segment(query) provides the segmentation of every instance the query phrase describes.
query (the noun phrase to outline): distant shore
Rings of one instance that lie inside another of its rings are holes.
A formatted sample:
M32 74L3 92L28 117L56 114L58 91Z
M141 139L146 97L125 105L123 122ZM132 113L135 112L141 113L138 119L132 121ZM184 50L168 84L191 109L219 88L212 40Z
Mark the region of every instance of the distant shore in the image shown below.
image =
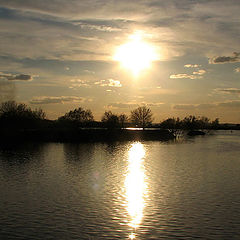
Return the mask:
M130 115L123 114L115 114L111 111L105 111L100 121L96 121L90 109L85 109L79 107L66 113L55 120L50 120L46 118L46 114L41 108L33 110L25 104L12 101L7 101L0 104L0 143L35 141L42 142L98 142L121 141L156 140L160 141L171 140L184 135L193 136L202 135L211 130L225 129L226 130L240 129L240 124L220 124L218 118L212 121L208 118L204 116L199 116L189 115L182 119L178 118L168 118L159 123L153 123L153 114L150 108L145 106L140 106L131 111Z
M175 135L168 130L163 129L161 130L141 130L119 129L105 129L101 128L87 129L82 128L78 129L21 129L14 130L8 129L1 129L0 142L15 142L28 141L51 142L88 142L111 141L148 140L156 140L163 141L175 139Z

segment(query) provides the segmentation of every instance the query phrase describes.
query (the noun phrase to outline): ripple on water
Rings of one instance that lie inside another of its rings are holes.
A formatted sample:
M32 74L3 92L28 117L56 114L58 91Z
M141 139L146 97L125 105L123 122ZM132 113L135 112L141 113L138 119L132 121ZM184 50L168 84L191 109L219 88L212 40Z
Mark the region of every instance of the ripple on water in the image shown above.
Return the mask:
M0 149L0 239L127 239L131 238L138 239L238 239L240 235L240 196L239 189L240 181L239 136L220 133L216 135L193 139L176 143L146 142L138 143L130 142L110 144L57 144L31 145L10 149ZM134 220L135 228L130 226Z

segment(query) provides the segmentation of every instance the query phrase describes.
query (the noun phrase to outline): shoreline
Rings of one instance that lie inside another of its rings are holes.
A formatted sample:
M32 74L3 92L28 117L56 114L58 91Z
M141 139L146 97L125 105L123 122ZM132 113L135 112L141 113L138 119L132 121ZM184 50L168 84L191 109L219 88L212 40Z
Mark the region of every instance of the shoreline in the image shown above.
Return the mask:
M23 129L19 130L11 129L0 129L0 142L7 142L5 143L14 142L27 142L31 141L38 142L100 142L123 141L137 141L141 140L150 141L163 141L172 140L176 138L174 134L168 130L163 129L159 130L141 130L119 129L104 129L100 128L96 129Z

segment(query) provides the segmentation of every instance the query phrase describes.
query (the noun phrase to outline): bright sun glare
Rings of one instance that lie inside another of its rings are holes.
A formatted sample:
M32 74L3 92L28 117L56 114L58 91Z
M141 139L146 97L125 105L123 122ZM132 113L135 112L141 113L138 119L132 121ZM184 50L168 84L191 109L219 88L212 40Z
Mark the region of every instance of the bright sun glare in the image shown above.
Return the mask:
M157 59L157 57L156 52L153 46L143 40L142 37L143 37L141 32L137 32L129 37L130 41L126 43L118 47L118 48L114 56L114 60L119 61L122 67L123 67L131 71L134 76L138 76L141 71L147 69L151 66L151 62Z

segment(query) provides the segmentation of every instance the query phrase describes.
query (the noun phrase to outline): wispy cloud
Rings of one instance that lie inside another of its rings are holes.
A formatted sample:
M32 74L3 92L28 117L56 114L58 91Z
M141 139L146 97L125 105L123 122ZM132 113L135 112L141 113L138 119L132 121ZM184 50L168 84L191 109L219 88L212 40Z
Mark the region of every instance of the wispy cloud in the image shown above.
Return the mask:
M223 107L230 108L228 107L232 108L236 108L239 109L240 105L240 100L236 100L234 101L230 101L219 103L218 106Z
M85 73L93 75L95 74L95 72L87 69L85 69L84 72Z
M201 67L201 65L195 64L187 64L183 66L186 68L196 68Z
M11 81L31 81L33 79L31 75L25 74L5 74L0 72L0 79L5 79Z
M217 103L209 103L205 104L177 104L173 106L173 109L178 110L188 111L189 110L206 110L210 109L215 108L220 104Z
M71 88L86 87L91 87L90 83L86 80L78 79L72 79L71 81L70 79L71 85L68 87Z
M83 102L87 99L86 98L74 96L56 96L58 97L50 96L38 96L40 97L36 97L31 100L30 101L31 104L59 104L75 102Z
M129 102L123 103L125 102L120 102L112 103L108 104L108 107L113 108L122 108L124 109L135 108L139 106L143 106L156 107L164 105L164 103L160 102L138 102L132 101L134 102Z
M77 24L81 25L81 28L87 28L91 30L94 30L106 32L116 32L121 31L121 29L116 27L108 26L104 25L100 25L88 24L80 22L80 23Z
M121 44L132 31L137 28L149 31L154 37L153 41L162 47L163 58L182 56L191 48L196 50L206 55L210 52L217 54L221 48L231 52L239 46L239 25L236 19L238 19L240 3L230 0L226 5L225 0L211 1L202 1L182 0L180 4L177 0L168 1L144 0L122 0L117 2L112 0L92 0L90 5L88 0L74 1L76 0L54 0L50 1L44 0L39 1L29 0L24 1L13 0L9 1L1 1L0 44L0 51L6 55L13 55L19 57L60 59L89 60L108 60L112 53L113 48L117 45ZM199 29L211 29L211 31L199 31ZM192 67L198 64L185 64Z
M174 74L170 75L170 78L173 79L198 79L202 78L202 74L203 76L206 72L206 70L200 69L196 71L195 70L192 74L182 73L178 74ZM196 66L200 66L198 65L192 65L187 67L192 68Z
M229 107L234 108L239 108L240 106L240 100L234 100L232 101L228 101L215 103L203 104L179 104L173 105L173 109L183 111L189 111L202 110L206 110L214 108L215 109L220 107L229 108Z
M173 109L178 110L192 110L196 109L196 106L191 104L177 104L173 106Z
M95 84L100 86L103 87L107 86L110 87L122 87L122 85L120 81L118 80L110 79L106 79L108 80L102 80L95 82Z
M198 75L193 75L189 74L191 75L183 73L181 74L176 74L170 75L170 78L173 79L199 79L203 77Z
M115 102L117 103L112 103L108 104L108 107L111 108L117 108L115 109L120 108L125 109L137 107L138 105L136 103L132 103L132 102L127 103Z
M209 58L209 63L212 64L218 64L231 63L240 62L240 52L235 52L234 51L233 56L222 56L214 57L210 59Z
M233 94L240 94L240 89L238 88L218 88L213 91L224 93Z
M194 71L193 74L195 75L204 75L206 72L206 70L201 69L197 71Z

